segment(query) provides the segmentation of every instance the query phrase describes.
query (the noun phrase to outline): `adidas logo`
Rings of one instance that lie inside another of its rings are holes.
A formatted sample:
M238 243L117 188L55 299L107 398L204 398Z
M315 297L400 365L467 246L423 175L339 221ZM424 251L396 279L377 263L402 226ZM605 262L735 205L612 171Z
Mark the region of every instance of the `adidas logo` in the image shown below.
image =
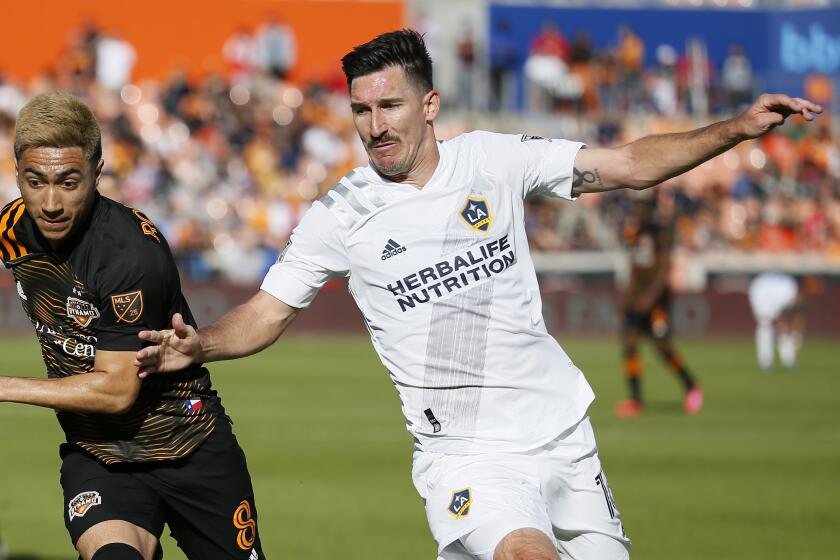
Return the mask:
M382 252L381 259L383 261L406 251L408 251L406 247L402 246L392 239L389 239L384 248Z

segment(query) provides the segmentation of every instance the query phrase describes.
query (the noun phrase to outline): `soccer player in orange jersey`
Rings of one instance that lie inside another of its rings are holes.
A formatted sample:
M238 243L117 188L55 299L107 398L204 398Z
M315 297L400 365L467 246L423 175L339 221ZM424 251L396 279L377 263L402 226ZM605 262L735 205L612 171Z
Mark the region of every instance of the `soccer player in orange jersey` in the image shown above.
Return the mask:
M703 392L674 348L671 339L670 309L672 296L669 284L670 258L673 239L673 223L656 212L656 198L652 196L634 201L634 211L628 220L624 233L630 252L631 265L629 282L625 294L625 319L623 335L624 361L624 371L629 385L630 399L617 402L615 410L617 415L623 417L636 417L644 411L641 387L642 362L637 348L641 336L649 336L661 357L680 380L685 390L684 409L687 414L697 414L703 406Z

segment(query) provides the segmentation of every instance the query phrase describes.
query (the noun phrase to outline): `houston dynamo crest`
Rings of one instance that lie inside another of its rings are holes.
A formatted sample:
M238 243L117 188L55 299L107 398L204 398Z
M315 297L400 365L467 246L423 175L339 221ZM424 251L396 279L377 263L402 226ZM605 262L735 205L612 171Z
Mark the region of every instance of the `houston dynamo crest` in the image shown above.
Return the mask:
M468 515L472 504L472 500L470 488L465 489L453 492L453 496L447 511L457 519L459 519Z
M476 231L484 233L488 232L493 219L491 215L488 203L485 198L480 198L469 196L463 208L460 213L460 215L470 228Z

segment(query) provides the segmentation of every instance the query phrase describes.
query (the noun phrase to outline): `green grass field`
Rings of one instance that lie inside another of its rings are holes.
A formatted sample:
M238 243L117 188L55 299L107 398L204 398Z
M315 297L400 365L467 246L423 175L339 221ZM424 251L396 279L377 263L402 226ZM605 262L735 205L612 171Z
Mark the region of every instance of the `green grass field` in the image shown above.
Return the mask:
M830 340L807 340L797 373L761 373L755 365L750 340L684 341L679 345L706 390L707 407L698 418L682 415L677 382L647 353L645 387L649 405L645 418L621 421L612 416L612 404L623 395L617 340L560 340L587 376L599 397L591 411L601 454L638 560L693 559L826 560L837 557L836 538L840 513L840 343ZM268 557L291 560L370 559L430 560L436 556L421 504L409 480L411 440L405 431L395 391L366 340L359 338L287 338L259 356L211 367L213 375L248 457L257 493L262 538ZM58 481L60 431L51 411L2 403L0 413L0 529L14 559L75 559L62 523L63 509ZM39 354L31 336L0 339L1 374L41 375ZM168 536L164 542L168 559L184 558Z

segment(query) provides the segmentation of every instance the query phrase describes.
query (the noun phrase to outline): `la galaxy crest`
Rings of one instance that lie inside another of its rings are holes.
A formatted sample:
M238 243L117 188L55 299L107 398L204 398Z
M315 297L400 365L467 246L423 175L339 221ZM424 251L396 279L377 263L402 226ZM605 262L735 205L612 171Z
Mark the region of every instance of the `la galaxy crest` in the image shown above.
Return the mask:
M487 199L473 196L469 196L465 204L460 213L461 217L464 221L472 230L483 233L488 233L493 220Z
M447 511L457 519L459 519L468 515L473 501L471 495L469 487L461 490L453 492L452 499Z

